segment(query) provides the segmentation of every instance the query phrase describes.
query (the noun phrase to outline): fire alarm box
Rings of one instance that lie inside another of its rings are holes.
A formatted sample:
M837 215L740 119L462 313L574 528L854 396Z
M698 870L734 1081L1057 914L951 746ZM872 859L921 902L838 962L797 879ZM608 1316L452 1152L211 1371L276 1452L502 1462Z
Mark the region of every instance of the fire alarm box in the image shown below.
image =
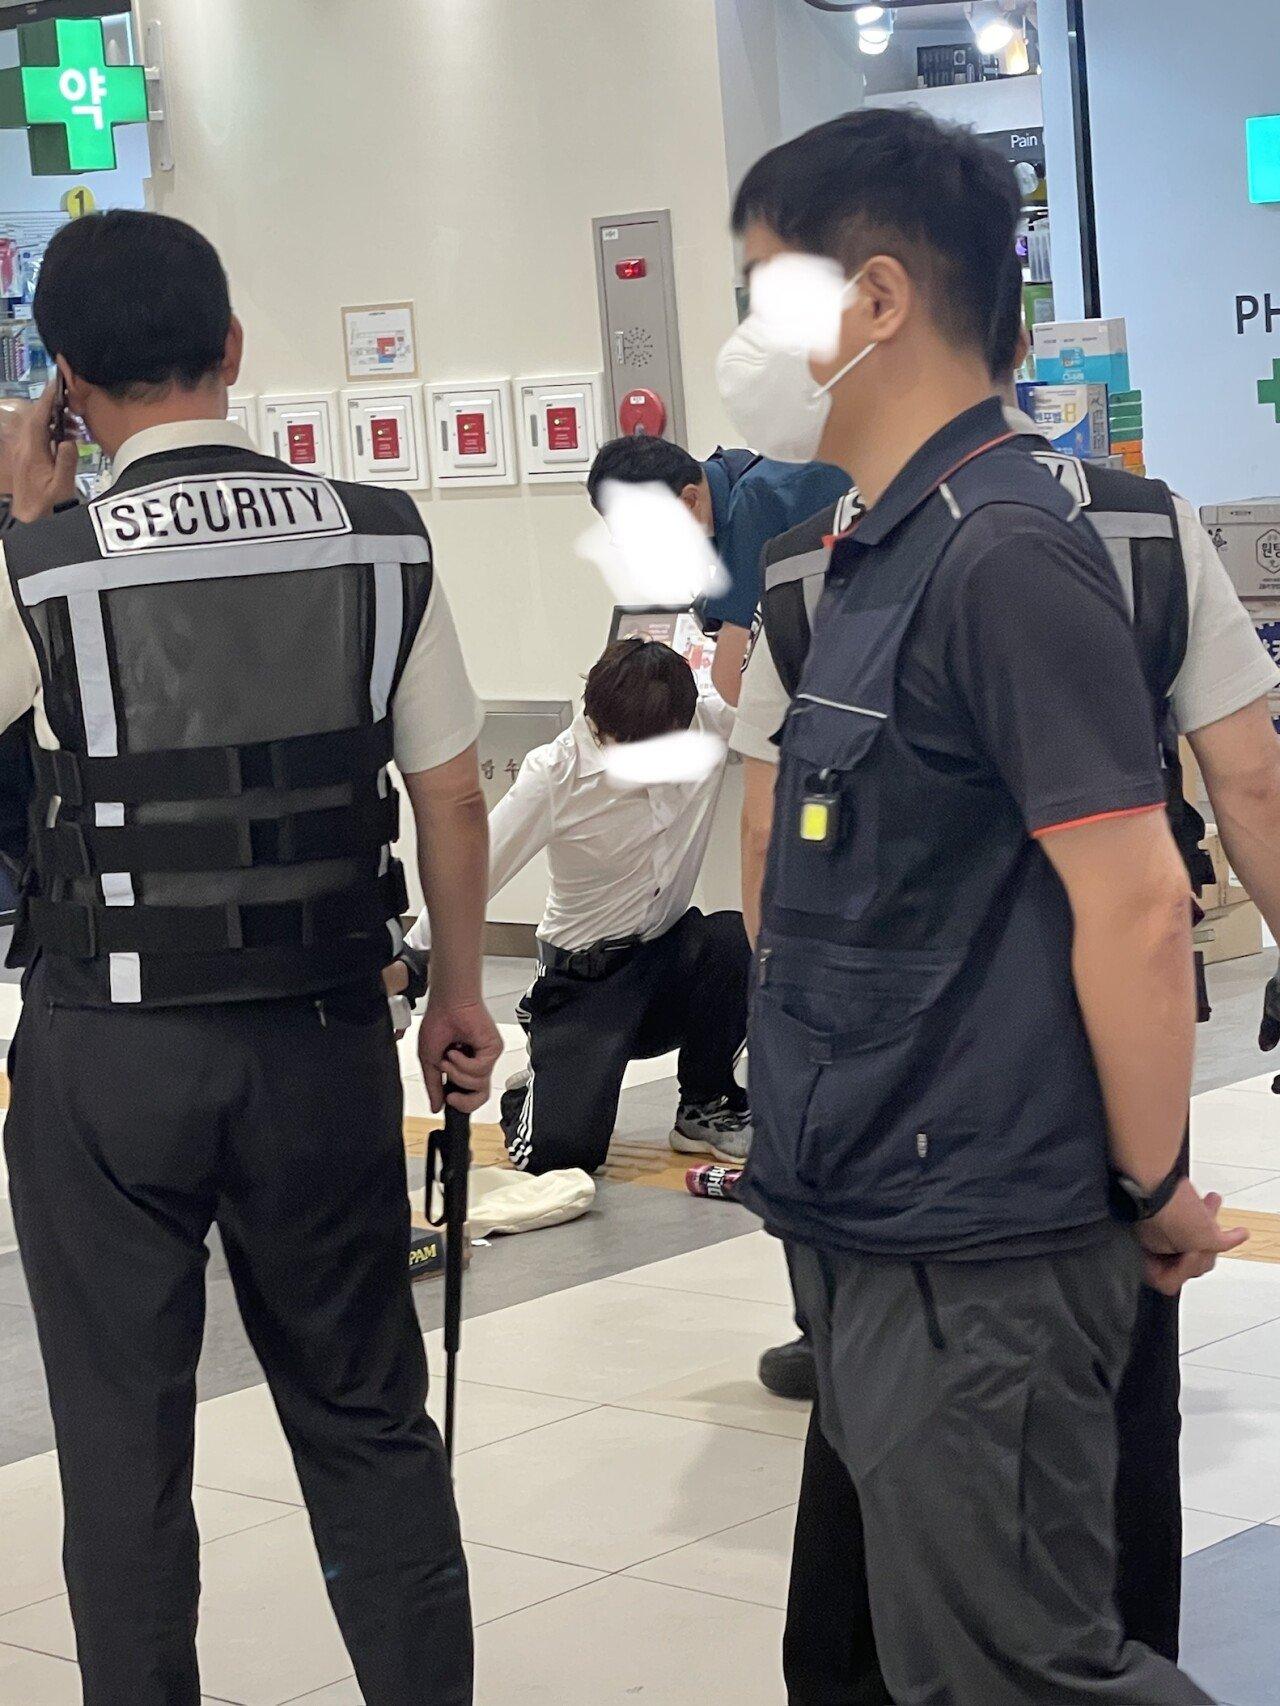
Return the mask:
M547 378L528 378L515 381L518 434L522 475L530 483L585 480L600 444L601 377L597 374Z
M250 395L234 394L229 398L227 416L229 422L241 428L257 444L259 440L257 398Z
M342 393L342 413L350 465L356 480L411 489L426 489L430 483L423 424L421 387L414 385L350 388Z
M332 392L308 395L277 395L261 397L262 447L266 453L290 464L301 472L332 478L341 473L338 445L336 399Z
M498 486L515 485L517 478L510 387L506 380L469 384L433 384L427 390L433 463L437 485Z
M606 438L639 430L664 435L683 445L687 442L675 283L674 249L670 212L658 211L603 216L592 222L604 350ZM658 406L637 423L626 399L643 391L652 394ZM660 413L662 425L650 424Z

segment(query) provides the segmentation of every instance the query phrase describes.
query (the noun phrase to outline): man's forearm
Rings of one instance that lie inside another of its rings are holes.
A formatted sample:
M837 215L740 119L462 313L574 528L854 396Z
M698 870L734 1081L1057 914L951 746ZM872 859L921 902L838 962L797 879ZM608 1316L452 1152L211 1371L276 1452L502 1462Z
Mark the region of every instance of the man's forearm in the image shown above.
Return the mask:
M1074 954L1075 984L1104 1096L1115 1166L1147 1189L1156 1186L1174 1166L1183 1140L1192 1080L1195 1027L1195 999L1189 899L1175 890L1165 900L1077 920Z
M434 804L418 826L419 869L432 933L431 958L432 998L454 1007L482 999L483 932L488 898L489 854L488 821L484 798L478 789L472 798Z
M1211 795L1218 831L1229 862L1273 933L1280 940L1280 759L1269 785L1261 778L1259 787L1233 787Z
M723 623L717 636L716 650L712 664L711 678L714 689L727 704L734 707L738 705L741 692L743 670L750 636L749 630L732 623Z
M1267 700L1259 700L1220 722L1193 733L1189 739L1201 767L1223 847L1232 866L1275 935L1280 936L1280 740L1273 729Z
M740 828L742 904L744 923L750 943L755 948L761 924L762 893L772 826L777 766L748 756L744 760L743 805Z

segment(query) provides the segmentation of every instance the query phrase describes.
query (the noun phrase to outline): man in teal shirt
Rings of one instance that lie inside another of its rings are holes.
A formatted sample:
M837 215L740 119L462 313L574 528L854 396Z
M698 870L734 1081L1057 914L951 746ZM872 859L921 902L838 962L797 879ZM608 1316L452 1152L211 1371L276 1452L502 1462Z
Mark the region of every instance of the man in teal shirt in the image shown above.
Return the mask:
M771 540L838 500L852 484L845 471L823 463L790 463L766 458L746 449L718 449L705 461L700 461L679 446L654 436L618 438L600 449L588 478L588 494L599 509L601 487L607 482L665 485L688 507L713 542L730 582L726 591L706 599L699 609L706 629L717 636L712 682L723 699L736 706L751 628L760 599L760 571L763 549Z

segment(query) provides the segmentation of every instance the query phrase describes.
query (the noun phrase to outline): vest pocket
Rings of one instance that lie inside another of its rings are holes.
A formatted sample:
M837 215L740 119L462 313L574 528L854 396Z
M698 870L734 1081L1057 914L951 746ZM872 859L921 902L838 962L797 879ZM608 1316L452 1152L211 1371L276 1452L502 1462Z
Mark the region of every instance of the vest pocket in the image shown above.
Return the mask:
M857 920L875 893L879 823L878 765L873 761L886 720L869 709L803 696L791 710L782 739L782 773L777 795L778 828L774 840L769 901L789 910Z
M750 1043L752 1105L759 1158L753 1149L753 1173L769 1172L783 1195L818 1193L846 1196L868 1190L890 1203L918 1186L921 1167L928 1167L928 1132L918 1132L910 1114L913 1085L925 1086L928 1073L927 1017L953 977L959 962L895 955L889 964L878 955L845 951L839 968L829 963L813 967L813 983L768 978L756 992Z

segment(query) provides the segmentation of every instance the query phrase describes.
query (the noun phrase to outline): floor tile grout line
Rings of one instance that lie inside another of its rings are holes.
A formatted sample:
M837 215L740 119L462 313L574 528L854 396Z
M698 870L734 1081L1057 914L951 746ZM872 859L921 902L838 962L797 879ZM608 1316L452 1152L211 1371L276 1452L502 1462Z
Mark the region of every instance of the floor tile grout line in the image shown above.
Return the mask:
M1269 1374L1258 1371L1233 1368L1206 1361L1187 1362L1189 1367L1215 1372L1222 1372L1242 1376L1246 1378L1259 1378L1271 1381L1280 1381L1280 1372ZM1189 1356L1198 1357L1200 1352L1191 1352ZM1214 1341L1215 1345L1229 1341Z
M74 1659L69 1659L64 1655L51 1652L41 1648L32 1646L26 1643L9 1640L0 1640L0 1651L6 1647L22 1652L68 1664L78 1669L78 1661Z
M760 1426L751 1426L744 1423L724 1421L716 1418L682 1415L674 1411L628 1402L615 1401L600 1407L627 1412L628 1414L658 1416L673 1420L689 1422L718 1427L737 1433L746 1432L758 1437L790 1440L799 1447L804 1445L804 1436L780 1432Z
M738 1521L693 1540L682 1542L677 1546L636 1561L624 1567L618 1574L650 1564L731 1533L736 1530L777 1515L783 1511L796 1509L798 1500L792 1500Z
M1265 1320L1257 1322L1248 1327L1236 1329L1219 1337L1206 1341L1191 1349L1180 1351L1180 1359L1198 1355L1202 1351L1252 1332L1264 1327L1273 1325L1280 1321L1280 1310L1276 1315Z
M302 1501L279 1498L273 1495L243 1492L236 1489L219 1487L200 1481L194 1481L193 1490L213 1492L261 1503L285 1507L281 1512L282 1516L306 1507ZM249 1526L265 1526L265 1524L255 1524Z

